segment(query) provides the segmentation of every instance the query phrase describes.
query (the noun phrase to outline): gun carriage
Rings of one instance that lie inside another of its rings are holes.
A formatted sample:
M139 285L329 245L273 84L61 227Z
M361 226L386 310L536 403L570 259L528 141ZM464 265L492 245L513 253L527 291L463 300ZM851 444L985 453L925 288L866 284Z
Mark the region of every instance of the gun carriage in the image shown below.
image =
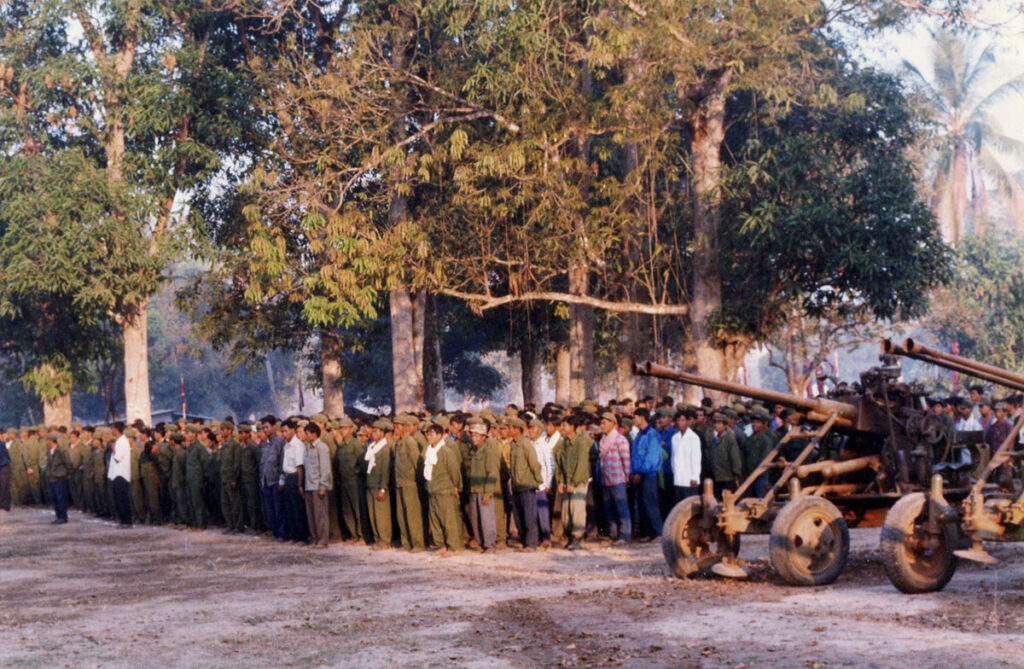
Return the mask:
M959 499L970 493L970 472L978 468L980 449L957 441L940 417L928 411L922 386L901 382L897 356L883 353L880 365L861 373L860 380L825 397L805 398L697 375L646 362L635 366L634 373L668 379L788 407L802 414L808 425L791 428L734 491L724 491L720 500L714 494L713 481L704 480L701 493L678 502L665 521L661 544L667 563L677 576L684 577L706 570L728 577L747 576L736 560L742 534L770 534L770 562L784 580L793 585L831 584L843 571L849 553L849 526L882 526L887 510L907 495L934 489L937 476L946 498ZM771 476L771 485L763 497L751 496L754 482L765 472ZM1013 387L1024 389L1024 379Z
M949 582L958 566L958 557L994 566L999 562L984 549L984 541L1009 542L1024 541L1024 488L1021 475L1021 464L1024 454L1019 439L1023 419L1018 418L1012 430L991 454L981 448L983 457L966 494L946 489L947 482L939 475L934 476L929 489L905 495L890 509L885 518L880 541L883 564L890 580L903 593L916 593L940 590ZM1024 376L990 365L930 348L908 338L902 347L887 341L883 344L889 353L916 359L990 381L1017 390L1024 388Z

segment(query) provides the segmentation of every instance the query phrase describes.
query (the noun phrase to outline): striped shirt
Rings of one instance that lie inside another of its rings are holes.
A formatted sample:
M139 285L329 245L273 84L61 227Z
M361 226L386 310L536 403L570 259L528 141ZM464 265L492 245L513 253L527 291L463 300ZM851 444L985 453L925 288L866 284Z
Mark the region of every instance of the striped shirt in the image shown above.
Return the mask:
M601 483L606 486L625 484L630 474L630 449L628 439L615 429L601 437L599 448L600 455Z

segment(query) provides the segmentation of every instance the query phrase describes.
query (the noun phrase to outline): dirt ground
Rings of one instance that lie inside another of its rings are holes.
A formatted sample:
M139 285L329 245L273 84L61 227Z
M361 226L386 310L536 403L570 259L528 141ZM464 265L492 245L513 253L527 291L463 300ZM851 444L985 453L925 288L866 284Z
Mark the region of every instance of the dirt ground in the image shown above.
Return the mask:
M833 586L799 590L782 583L767 564L767 537L745 537L741 556L753 573L749 581L669 578L656 542L615 549L597 543L582 551L463 553L451 558L337 544L322 552L254 538L141 526L127 532L72 511L69 525L51 527L52 513L42 509L18 509L0 516L0 667L115 666L152 667L315 666L547 666L820 667L842 666L961 667L1024 666L1024 546L1004 545L990 548L1004 563L995 569L963 564L944 592L914 596L901 595L887 581L877 557L878 530L853 530L850 567Z

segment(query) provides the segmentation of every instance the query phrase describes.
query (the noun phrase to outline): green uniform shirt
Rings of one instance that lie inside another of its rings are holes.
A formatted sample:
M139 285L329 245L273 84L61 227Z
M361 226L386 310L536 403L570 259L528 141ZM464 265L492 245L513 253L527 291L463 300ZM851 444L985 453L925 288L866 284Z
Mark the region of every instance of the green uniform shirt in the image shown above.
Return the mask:
M242 448L240 444L233 439L228 439L221 447L218 451L220 467L220 480L222 487L239 481L241 476Z
M708 445L711 462L712 479L717 482L728 482L743 478L743 464L733 431L727 427L717 439L713 438Z
M157 450L155 458L160 477L164 480L169 479L172 473L174 453L174 448L168 441L164 440L157 444Z
M203 445L196 441L186 448L185 457L185 479L189 482L202 482L206 476L211 458L209 453Z
M745 446L742 451L744 463L744 476L749 476L771 451L775 443L770 430L763 430L762 432L754 434L746 440Z
M500 453L497 445L492 439L488 438L481 445L479 449L475 449L470 457L469 472L469 487L471 493L480 493L487 497L502 492L499 479L500 473Z
M451 494L461 489L462 483L460 457L457 448L446 440L444 445L438 450L438 462L432 467L431 479L427 483L427 490L429 494Z
M337 451L335 458L336 468L342 485L355 485L361 472L364 468L365 462L364 458L366 449L360 441L353 436L344 441Z
M372 470L367 472L366 481L366 487L370 490L376 490L388 488L390 485L390 478L392 462L392 446L389 442L377 452L375 458L375 464ZM368 468L370 463L366 463Z
M251 441L247 444L241 446L241 453L240 476L243 483L255 484L259 482L260 475L261 449L259 445Z
M419 444L413 436L406 436L397 442L394 449L394 468L395 484L397 488L416 487L419 474L422 470L422 456Z
M585 430L581 430L570 440L563 439L556 475L558 483L575 488L586 484L591 477L591 470L590 459L593 441Z
M510 468L513 490L519 492L538 489L542 481L541 470L533 443L528 438L524 437L512 444L510 455Z

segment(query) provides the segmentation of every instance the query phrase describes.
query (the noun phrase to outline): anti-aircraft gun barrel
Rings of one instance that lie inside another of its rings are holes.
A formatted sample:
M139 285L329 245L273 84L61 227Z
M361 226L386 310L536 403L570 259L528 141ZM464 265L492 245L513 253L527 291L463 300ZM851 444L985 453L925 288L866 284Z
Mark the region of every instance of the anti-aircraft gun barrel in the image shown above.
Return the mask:
M684 372L648 361L634 365L634 373L673 380L727 393L757 399L775 404L780 404L806 412L807 419L817 422L825 422L833 412L837 415L835 426L855 430L858 416L858 408L854 405L823 398L804 398L780 392L756 388L737 383Z
M979 378L1010 388L1020 391L1024 391L1024 376L998 367L960 356L944 352L924 345L908 337L902 346L888 339L882 340L882 349L884 353L902 356L927 362L931 364Z

